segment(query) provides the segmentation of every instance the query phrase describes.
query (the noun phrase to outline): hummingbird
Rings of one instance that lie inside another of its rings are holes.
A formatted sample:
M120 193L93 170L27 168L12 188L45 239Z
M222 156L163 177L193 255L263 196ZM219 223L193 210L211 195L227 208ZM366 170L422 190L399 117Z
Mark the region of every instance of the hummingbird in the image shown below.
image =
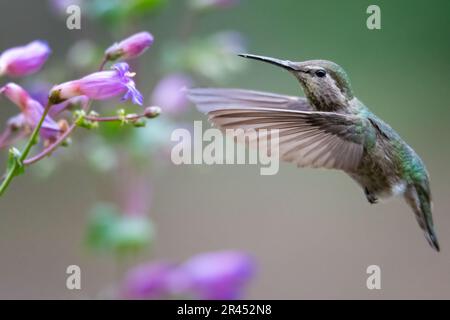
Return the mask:
M251 54L239 54L239 56L269 63L289 71L298 81L304 92L305 97L291 96L251 90L216 88L195 88L187 90L187 95L200 111L206 113L213 125L221 129L277 129L279 133L279 154L282 160L296 164L300 167L325 168L342 170L360 185L368 202L375 205L379 199L394 196L403 196L415 215L417 221L431 247L437 251L440 250L432 219L432 203L428 172L423 162L413 149L405 142L395 130L369 110L353 93L349 78L343 68L334 62L325 60L313 60L298 62Z

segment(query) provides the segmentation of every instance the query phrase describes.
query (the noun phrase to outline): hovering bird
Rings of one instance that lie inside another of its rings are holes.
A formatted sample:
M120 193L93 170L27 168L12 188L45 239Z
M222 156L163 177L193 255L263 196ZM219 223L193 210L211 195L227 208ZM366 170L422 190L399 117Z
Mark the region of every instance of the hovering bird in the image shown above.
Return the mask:
M354 96L348 76L342 68L334 62L323 60L313 60L297 62L250 54L240 54L239 56L269 63L284 68L294 75L303 89L306 98L248 90L213 88L196 88L188 90L188 97L201 112L207 113L211 122L220 129L237 128L258 130L265 129L279 129L279 153L282 160L295 163L300 167L307 167L337 169L344 171L361 186L368 201L373 205L379 198L402 195L415 213L416 219L431 247L439 252L439 245L433 225L431 196L428 173L422 161L413 149L387 124L370 111L363 103Z

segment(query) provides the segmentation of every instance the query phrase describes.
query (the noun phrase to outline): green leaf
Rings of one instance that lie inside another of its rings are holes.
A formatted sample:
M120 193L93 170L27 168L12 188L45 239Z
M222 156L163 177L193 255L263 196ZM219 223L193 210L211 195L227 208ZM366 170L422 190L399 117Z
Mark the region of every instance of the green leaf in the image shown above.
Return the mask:
M128 15L146 15L152 13L167 3L167 1L165 0L135 0L131 1L128 1L128 5L127 12Z
M145 127L146 125L146 120L141 118L131 122L131 124L135 127Z
M108 23L112 23L113 24L119 22L123 16L124 8L124 3L127 1L115 0L95 0L86 3L89 5L87 12L95 18L99 18Z
M120 212L117 207L111 204L99 203L92 210L88 225L87 239L87 243L90 248L113 254L121 254L134 253L150 245L154 237L154 230L153 225L147 217L138 215L127 215Z
M86 240L89 247L93 249L109 251L112 247L111 242L111 233L113 229L119 218L120 212L114 205L103 203L98 203L92 208L88 223L87 234Z
M167 3L167 0L126 0L128 1L120 0L93 0L87 3L89 6L88 11L90 15L112 25L118 25L131 20L132 18L149 15L153 13Z
M115 251L120 254L136 252L148 246L152 242L154 235L154 230L153 225L148 218L141 216L137 216L123 215L114 226L111 235L112 244Z

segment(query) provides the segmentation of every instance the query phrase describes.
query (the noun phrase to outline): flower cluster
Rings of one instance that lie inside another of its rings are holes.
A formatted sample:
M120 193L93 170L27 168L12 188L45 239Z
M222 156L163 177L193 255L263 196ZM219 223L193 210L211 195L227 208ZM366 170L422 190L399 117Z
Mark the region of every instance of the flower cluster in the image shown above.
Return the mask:
M49 155L60 145L64 143L76 126L92 128L97 121L117 121L113 118L97 117L86 120L85 116L90 106L89 100L106 100L122 94L122 101L131 100L134 104L143 105L143 95L138 91L132 78L134 74L126 62L121 62L112 66L110 71L102 71L105 63L112 58L106 53L99 72L89 74L79 79L66 82L54 86L47 95L48 98L43 98L45 105L34 99L26 90L16 83L8 83L0 88L0 94L7 98L20 109L20 113L7 121L6 127L0 135L0 147L5 147L14 143L17 139L28 138L28 141L22 153L15 150L9 153L17 157L11 163L0 186L0 195L4 192L15 175L23 171L23 165L32 164ZM48 45L41 41L34 41L27 45L6 50L0 57L0 76L10 76L15 77L24 76L37 72L44 64L50 53ZM116 45L122 59L133 58L143 53L153 42L153 38L148 32L134 35ZM157 109L150 112L147 108L144 114L121 115L122 123L131 123L137 126L145 125L142 118L151 118L160 113ZM42 138L45 149L36 157L29 159L27 157L38 136ZM74 112L74 122L69 126L69 119L60 116L63 111L73 109L77 107L82 111Z
M156 84L149 96L150 105L160 106L165 116L141 130L131 130L118 136L112 123L100 129L100 139L88 143L88 159L93 168L105 175L119 173L120 177L114 187L117 191L114 202L95 204L90 214L87 230L87 241L91 249L114 255L120 259L128 254L134 257L137 252L147 252L157 240L152 217L148 215L152 210L152 184L170 167L167 165L172 145L170 135L174 128L191 128L184 122L190 110L184 89L197 85L225 84L230 76L242 70L243 64L234 54L245 51L245 42L240 33L233 31L221 31L202 37L195 37L192 32L199 17L211 11L230 8L237 4L239 0L190 0L185 2L185 10L180 10L182 17L173 21L179 21L179 34L173 39L167 37L161 47L159 60L142 63L140 59L132 64L135 69L144 71L147 66L152 66L151 82ZM246 253L237 250L198 254L181 263L176 263L163 259L153 261L131 268L117 285L114 297L137 299L184 298L207 299L235 299L242 298L248 285L255 274L256 262ZM89 7L91 16L109 24L133 27L139 26L139 16L155 13L156 7L149 5L146 10L139 10L139 15L130 8L139 1L132 0L102 7ZM153 37L143 31L131 37L116 43L104 51L107 61L119 61L139 57L146 48L132 43L139 38L141 43L153 43ZM73 91L83 91L72 83L68 85L70 97ZM105 4L108 0L96 0ZM86 121L92 117L85 116Z
M0 186L0 195L5 191L14 177L22 173L24 169L46 158L61 164L62 158L50 157L61 145L68 145L75 128L96 129L97 135L88 134L65 150L64 154L80 153L95 170L109 180L118 200L113 203L98 202L94 204L87 223L86 242L90 249L116 256L114 262L132 256L151 247L155 239L155 226L150 216L153 184L167 166L168 150L171 146L170 134L174 128L189 127L182 121L189 109L184 89L200 83L224 83L229 75L239 71L241 66L233 53L243 51L244 41L240 34L232 31L218 32L202 38L192 37L193 24L200 15L237 4L238 0L188 0L182 13L179 36L161 46L161 60L143 64L140 58L154 43L153 35L143 30L109 46L101 47L94 41L79 40L68 49L68 63L56 73L62 80L54 84L42 77L21 83L16 78L30 75L42 69L52 51L44 41L37 41L0 52L0 77L13 77L17 83L6 81L0 85L0 96L19 108L19 113L7 120L4 129L0 134L0 147L10 147L7 169ZM194 256L179 264L163 260L153 261L132 268L117 280L113 297L144 299L161 298L239 299L255 274L256 263L249 254L236 250L202 253ZM145 18L163 7L166 1L144 1L140 0L118 1L105 0L85 1L50 0L54 11L65 16L68 4L80 5L89 17L108 24L107 31L136 29ZM144 97L137 88L134 70L139 70L139 82L149 81L142 72L148 66L152 69L150 83L157 84L147 95L150 106L145 107ZM106 115L101 107L117 103L115 97L131 102ZM146 120L156 118L162 112L168 115L146 126ZM21 152L12 146L21 140L26 143ZM132 104L144 107L131 112ZM98 106L100 113L92 110L94 101ZM38 151L29 156L31 148ZM83 75L75 78L69 74Z

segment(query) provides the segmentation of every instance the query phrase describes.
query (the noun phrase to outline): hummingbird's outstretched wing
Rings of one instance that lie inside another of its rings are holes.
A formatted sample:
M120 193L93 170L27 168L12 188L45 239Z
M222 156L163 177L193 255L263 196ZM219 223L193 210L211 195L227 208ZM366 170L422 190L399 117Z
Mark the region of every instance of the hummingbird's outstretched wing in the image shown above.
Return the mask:
M300 167L307 167L337 169L351 172L358 167L364 150L365 130L367 126L361 118L355 116L324 112L291 110L264 108L254 108L250 109L225 109L208 112L209 119L216 126L222 129L242 129L246 130L253 129L257 131L263 129L269 130L278 129L279 139L278 144L280 159L297 164Z
M192 102L193 100L200 112L207 113L216 110L233 108L231 109L241 108L245 109L256 108L277 108L293 110L312 111L313 109L306 98L293 96L282 95L273 93L250 90L217 88L197 88L187 90L187 95Z
M281 159L298 164L296 166L337 169L351 171L355 170L359 164L363 153L366 134L370 127L366 120L355 116L335 113L313 111L305 98L293 97L261 92L236 89L192 89L188 90L188 98L196 104L199 110L208 114L210 121L216 126L222 129L253 129L257 131L263 129L279 129L279 152Z

